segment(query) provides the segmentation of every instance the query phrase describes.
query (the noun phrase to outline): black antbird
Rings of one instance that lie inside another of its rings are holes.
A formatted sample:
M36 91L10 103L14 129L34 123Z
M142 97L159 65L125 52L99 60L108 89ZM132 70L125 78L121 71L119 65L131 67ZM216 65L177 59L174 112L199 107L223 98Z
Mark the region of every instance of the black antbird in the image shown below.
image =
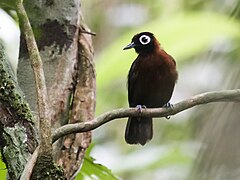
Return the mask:
M168 104L173 92L176 81L178 77L178 74L176 70L176 64L173 58L162 49L159 43L152 33L148 32L142 32L137 34L132 38L132 42L124 48L124 50L134 48L138 55L136 59L131 66L128 76L128 99L130 107L135 107L142 108L140 107L155 108L162 107ZM125 139L128 144L139 144L144 145L148 141L152 139L153 134L152 117L130 117L128 120L125 133Z

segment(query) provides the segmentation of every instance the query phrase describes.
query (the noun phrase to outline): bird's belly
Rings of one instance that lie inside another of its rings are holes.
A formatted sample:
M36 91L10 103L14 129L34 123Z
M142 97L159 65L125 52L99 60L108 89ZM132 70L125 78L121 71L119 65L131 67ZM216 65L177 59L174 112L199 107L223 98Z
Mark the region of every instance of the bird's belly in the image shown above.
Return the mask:
M146 76L139 79L138 80L136 84L136 86L134 94L136 102L135 101L136 105L144 105L149 108L152 108L161 107L165 104L169 102L170 98L171 98L174 87L175 82L170 80L166 78L162 78L158 76L152 77L146 77Z

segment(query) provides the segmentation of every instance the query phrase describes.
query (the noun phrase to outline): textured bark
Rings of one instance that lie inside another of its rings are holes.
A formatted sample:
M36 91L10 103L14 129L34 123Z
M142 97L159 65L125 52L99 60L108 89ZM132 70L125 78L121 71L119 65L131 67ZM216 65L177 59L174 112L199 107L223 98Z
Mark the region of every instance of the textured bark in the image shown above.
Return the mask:
M90 120L94 118L95 104L95 67L93 61L93 52L91 40L90 36L80 32L85 31L85 27L82 26L80 30L79 43L78 61L77 68L76 80L76 84L73 97L72 108L72 112L70 118L70 123L85 122ZM86 150L91 142L91 132L86 132L84 133L80 133L69 135L64 138L63 145L60 156L58 156L57 160L59 164L63 165L65 172L67 178L74 177L78 171L82 163L83 158Z
M52 149L51 132L51 122L50 117L48 112L49 108L48 99L48 95L46 86L45 77L43 69L43 65L36 42L31 25L30 24L29 19L26 13L26 11L23 5L22 0L17 0L16 3L16 11L19 19L20 29L25 38L29 56L30 63L33 70L34 77L36 89L37 103L38 111L39 127L40 145L38 159L44 159L48 155L48 159L52 159L52 153L53 147ZM37 166L39 162L40 161L37 161Z
M63 173L63 172L62 168L53 163L52 157L47 155L41 154L42 155L38 156L38 160L34 168L31 178L33 180L62 180L66 179Z
M54 0L49 1L29 0L25 0L24 2L29 18L37 39L37 43L43 63L49 99L49 111L52 123L52 130L53 130L65 124L89 120L93 117L95 106L95 73L93 62L93 56L91 40L91 36L88 34L80 33L87 29L82 18L80 5L80 1L72 0L68 1ZM54 144L54 160L64 167L64 171L67 178L71 178L81 165L84 153L90 142L91 138L91 133L82 134L72 135L69 148L66 144L70 136L65 139L61 139ZM32 110L36 111L36 92L31 68L24 38L21 35L20 52L20 56L18 72L18 78L20 85L24 92ZM68 154L64 154L65 148L68 148ZM62 162L68 162L67 166ZM46 160L45 165L50 164ZM34 177L41 177L35 174ZM70 156L69 160L64 160ZM38 172L40 175L45 173Z
M33 117L31 113L30 109L24 98L23 94L19 88L12 70L6 59L2 45L0 41L0 142L2 158L5 163L8 170L8 175L9 179L19 179L27 161L29 157L36 147L38 145L37 140L36 132L34 128Z

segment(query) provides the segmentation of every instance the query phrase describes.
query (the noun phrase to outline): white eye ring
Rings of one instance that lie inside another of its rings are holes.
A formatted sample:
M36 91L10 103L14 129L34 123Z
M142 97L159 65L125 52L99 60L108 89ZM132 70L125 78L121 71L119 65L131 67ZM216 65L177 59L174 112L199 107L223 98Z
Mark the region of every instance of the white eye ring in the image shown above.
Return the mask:
M139 39L140 43L143 45L144 45L148 44L151 40L151 38L150 37L146 35L142 35Z

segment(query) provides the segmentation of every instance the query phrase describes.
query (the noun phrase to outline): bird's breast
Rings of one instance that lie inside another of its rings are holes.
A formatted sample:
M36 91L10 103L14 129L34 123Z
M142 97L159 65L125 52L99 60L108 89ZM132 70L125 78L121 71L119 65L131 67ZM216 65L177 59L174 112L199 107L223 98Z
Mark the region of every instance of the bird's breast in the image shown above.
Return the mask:
M144 81L148 82L168 81L172 79L171 77L174 76L174 72L176 68L175 69L175 64L169 60L164 59L160 56L156 56L156 58L153 54L152 56L143 57L137 60L135 70L136 71L140 79L141 79ZM152 83L155 84L157 83Z
M131 71L132 74L129 74L129 89L131 89L131 94L132 98L129 98L134 100L133 104L144 104L148 107L160 107L167 103L171 98L174 87L177 77L177 75L175 63L171 56L161 57L163 56L153 54L148 56L139 56L135 61Z

